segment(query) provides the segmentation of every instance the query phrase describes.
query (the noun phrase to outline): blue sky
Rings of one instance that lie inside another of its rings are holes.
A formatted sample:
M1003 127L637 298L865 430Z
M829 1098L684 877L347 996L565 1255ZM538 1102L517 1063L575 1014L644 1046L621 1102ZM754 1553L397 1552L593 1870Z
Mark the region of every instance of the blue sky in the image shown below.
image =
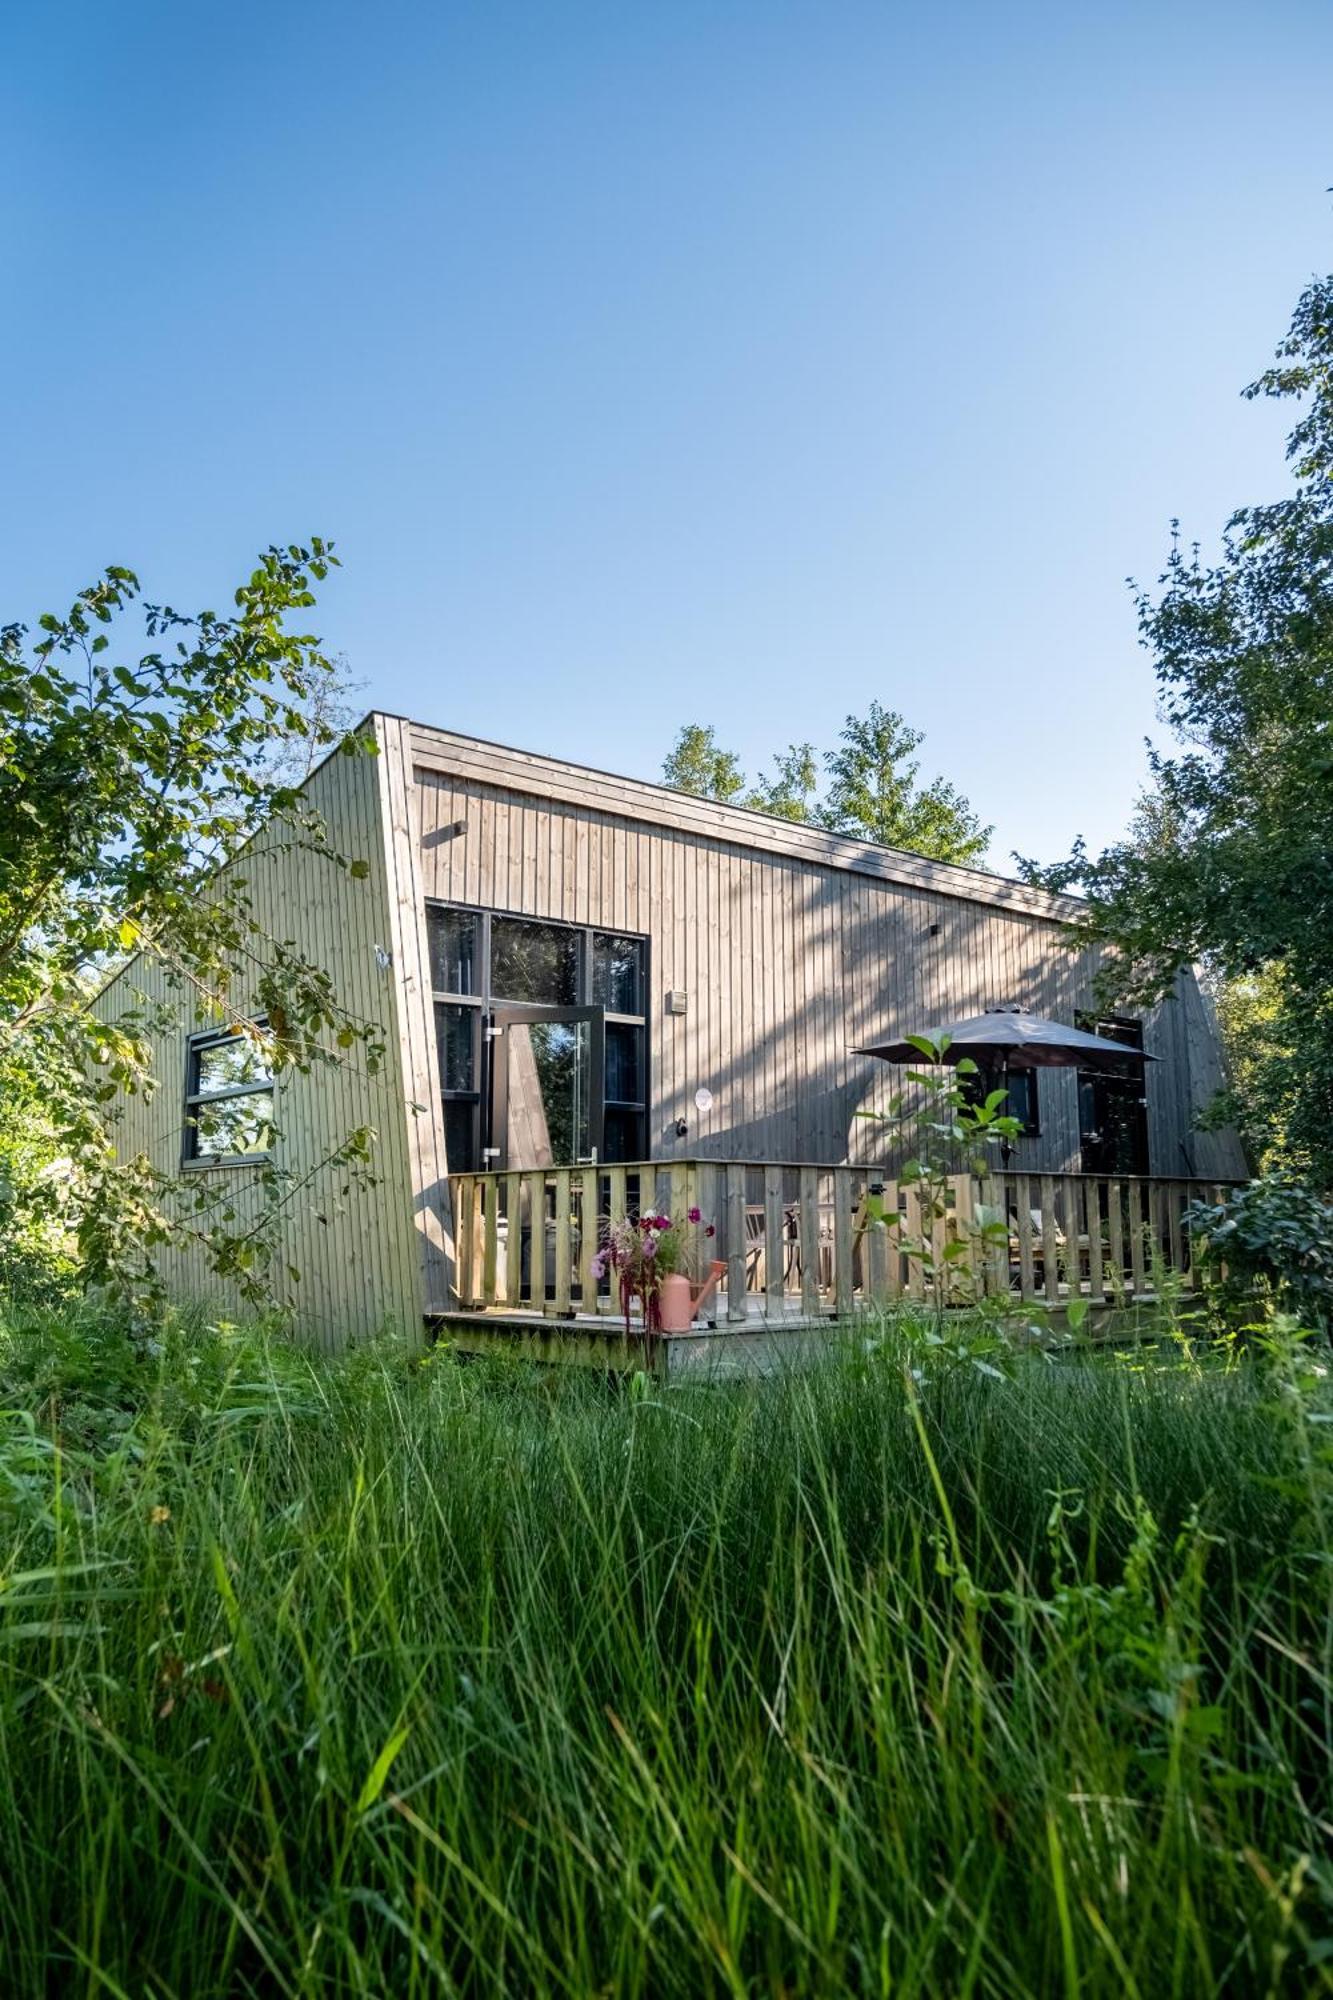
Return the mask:
M846 713L878 697L927 731L926 753L998 826L992 854L1062 855L1075 834L1113 838L1139 784L1154 695L1123 578L1157 574L1173 513L1208 543L1234 505L1283 490L1282 411L1239 401L1333 244L1333 8L1307 0L1251 5L867 5L848 0L635 4L146 4L48 3L6 10L0 53L6 159L0 228L8 285L0 342L5 405L0 617L34 617L114 560L182 608L222 602L258 546L322 532L346 563L321 604L320 628L380 705L482 735L652 777L681 720L709 720L752 768L791 737L831 743Z

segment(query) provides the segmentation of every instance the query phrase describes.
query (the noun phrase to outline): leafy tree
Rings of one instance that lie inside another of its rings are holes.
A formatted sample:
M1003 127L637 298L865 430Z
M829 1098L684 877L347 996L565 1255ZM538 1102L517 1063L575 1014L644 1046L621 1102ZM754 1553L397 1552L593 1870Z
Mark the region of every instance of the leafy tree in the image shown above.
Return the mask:
M61 1155L58 1137L43 1090L27 1064L0 1050L0 1293L30 1301L56 1297L73 1288L76 1272L67 1208L70 1163Z
M984 856L992 829L983 826L963 795L940 777L923 789L916 785L919 766L912 756L924 739L922 733L908 726L901 715L873 701L865 718L849 717L841 734L841 747L825 757L831 783L817 817L829 830L871 840L947 862L973 865Z
M1204 1124L1232 1126L1241 1133L1252 1167L1277 1173L1294 1165L1288 1137L1300 1124L1303 1071L1297 1058L1298 1024L1287 993L1284 967L1277 962L1246 975L1212 978L1212 995L1227 1070L1228 1084L1205 1114Z
M763 774L742 801L747 807L796 822L807 822L812 816L818 779L818 763L814 746L808 742L789 745L787 751L775 757L772 778Z
M1295 489L1279 502L1239 509L1229 520L1215 562L1182 547L1177 530L1157 594L1137 594L1140 640L1154 657L1162 717L1176 740L1170 754L1152 749L1154 838L1141 828L1094 858L1079 842L1067 863L1028 874L1056 889L1079 885L1090 902L1087 929L1114 949L1109 995L1146 1003L1168 991L1178 968L1203 958L1224 981L1253 982L1271 1004L1263 1032L1271 1057L1257 1066L1250 1081L1271 1090L1278 1053L1285 1068L1283 1129L1267 1133L1269 1157L1333 1187L1333 276L1308 286L1274 365L1243 393L1303 400L1287 445Z
M811 742L794 743L774 759L773 773L748 788L737 756L718 747L712 726L685 725L663 767L666 782L682 790L902 849L943 861L980 865L991 835L956 788L939 777L923 788L917 785L919 766L912 756L925 738L899 715L873 701L865 717L848 716L838 748L819 757ZM819 796L819 766L822 761L828 780L827 790Z
M103 1020L88 1003L98 982L131 952L154 957L196 1018L231 1021L239 967L248 967L264 1025L241 1019L275 1072L332 1061L354 1046L371 1068L381 1053L377 1026L347 1017L325 972L288 943L263 935L242 872L214 875L263 824L278 822L284 839L320 850L331 866L364 876L368 864L337 854L297 790L311 747L363 748L328 718L328 689L337 672L312 636L287 625L314 603L313 587L336 559L318 539L307 548L269 549L236 594L233 614L185 616L162 604L143 607L149 650L127 661L111 652L140 590L132 571L112 567L61 616L44 615L35 644L19 623L0 630L0 1087L10 1113L40 1103L53 1155L64 1158L65 1221L76 1231L88 1279L151 1291L154 1249L189 1233L242 1288L259 1287L286 1192L277 1169L262 1172L263 1216L240 1233L212 1211L201 1183L188 1195L140 1159L118 1159L114 1143L115 1103L122 1092L153 1092L150 1030L166 1023L131 995L116 1020ZM369 1133L348 1134L337 1151L354 1168L368 1159Z
M695 724L683 725L663 765L663 782L675 789L723 803L734 800L745 788L745 779L738 758L717 746L714 727Z
M259 755L265 775L271 784L295 787L304 784L322 758L329 743L348 736L367 708L361 697L368 685L365 679L353 678L345 655L331 655L322 674L313 683L304 704L304 729L299 735L284 733L274 737Z

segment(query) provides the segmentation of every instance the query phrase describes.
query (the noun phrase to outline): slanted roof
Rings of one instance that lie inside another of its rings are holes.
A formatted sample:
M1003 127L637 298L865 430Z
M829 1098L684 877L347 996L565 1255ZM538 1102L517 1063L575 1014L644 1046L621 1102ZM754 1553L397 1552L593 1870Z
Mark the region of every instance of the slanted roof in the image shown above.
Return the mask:
M1077 920L1085 907L1080 897L1058 896L1005 877L836 834L740 806L719 803L660 785L394 717L408 726L414 766L470 783L522 793L563 805L777 855L808 864L838 868L938 894L1061 921Z

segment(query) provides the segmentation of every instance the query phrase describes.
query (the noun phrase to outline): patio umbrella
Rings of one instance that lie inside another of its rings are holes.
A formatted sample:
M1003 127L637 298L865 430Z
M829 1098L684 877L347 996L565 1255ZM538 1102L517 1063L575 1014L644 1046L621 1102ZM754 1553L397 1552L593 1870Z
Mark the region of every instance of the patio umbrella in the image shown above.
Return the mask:
M1049 1067L1116 1070L1128 1060L1141 1062L1158 1060L1138 1048L1032 1014L1021 1008L996 1008L974 1016L943 1022L922 1030L923 1036L936 1044L948 1037L949 1045L939 1060L952 1065L964 1057L1010 1069ZM905 1040L874 1045L854 1051L893 1062L921 1064L929 1059Z
M1124 1073L1125 1061L1141 1063L1158 1060L1140 1049L1032 1014L1019 1007L989 1009L982 1014L940 1023L921 1032L935 1045L948 1038L949 1045L939 1060L951 1065L966 1057L998 1069L1003 1088L1011 1071L1061 1066ZM893 1062L921 1064L930 1060L908 1042L900 1040L855 1051ZM1006 1139L1000 1150L1006 1167L1014 1150Z

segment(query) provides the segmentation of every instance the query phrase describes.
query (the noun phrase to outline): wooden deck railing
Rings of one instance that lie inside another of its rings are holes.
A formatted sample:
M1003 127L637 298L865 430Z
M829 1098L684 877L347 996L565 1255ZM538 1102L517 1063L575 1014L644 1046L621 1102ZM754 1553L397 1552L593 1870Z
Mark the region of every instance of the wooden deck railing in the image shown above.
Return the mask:
M1075 1297L1112 1305L1156 1295L1171 1274L1190 1287L1198 1281L1182 1216L1191 1201L1221 1199L1224 1184L1141 1176L993 1174L949 1177L944 1214L924 1216L922 1191L867 1168L690 1160L453 1176L459 1307L554 1316L619 1313L615 1287L594 1275L593 1262L610 1218L652 1207L680 1217L696 1205L716 1234L699 1242L699 1252L727 1266L708 1316L734 1323L753 1318L844 1316L907 1298L961 1304L987 1295L1060 1305Z

